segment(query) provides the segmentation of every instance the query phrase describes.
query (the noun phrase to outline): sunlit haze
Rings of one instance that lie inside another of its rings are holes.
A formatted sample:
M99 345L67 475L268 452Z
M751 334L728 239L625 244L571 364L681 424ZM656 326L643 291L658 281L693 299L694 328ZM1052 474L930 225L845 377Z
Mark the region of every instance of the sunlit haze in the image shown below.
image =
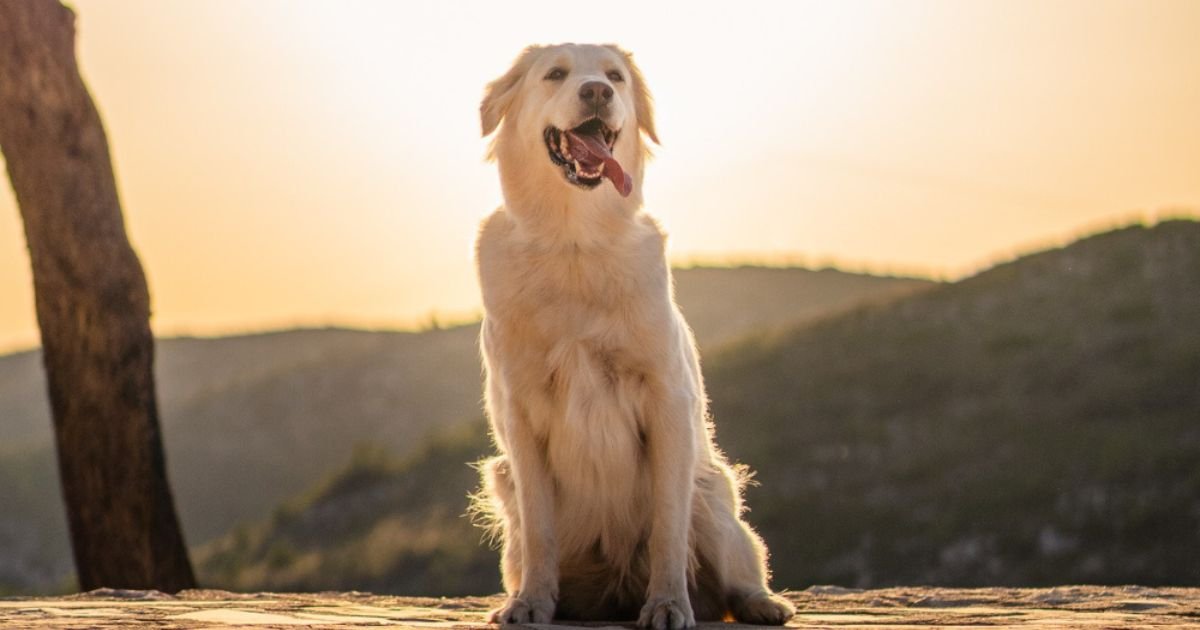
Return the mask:
M632 51L656 97L660 146L644 181L647 210L661 218L670 234L673 260L789 262L955 278L1013 254L1109 225L1200 209L1200 2L729 2L714 5L608 1L601 6L554 2L366 2L77 0L80 65L108 129L129 233L148 273L157 334L216 334L303 325L417 327L430 318L465 319L480 309L470 255L477 222L502 200L494 165L484 163L477 111L482 89L529 43L614 42ZM6 178L0 189L0 352L37 343L29 263L16 204Z

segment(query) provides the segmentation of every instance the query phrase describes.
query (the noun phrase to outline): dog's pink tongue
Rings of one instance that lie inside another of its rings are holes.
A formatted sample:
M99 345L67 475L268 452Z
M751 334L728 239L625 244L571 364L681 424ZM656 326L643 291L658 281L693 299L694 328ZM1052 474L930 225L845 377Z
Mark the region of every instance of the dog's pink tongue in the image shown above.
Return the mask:
M569 145L571 157L590 168L594 168L603 162L605 166L603 176L611 180L618 191L622 196L627 196L631 193L633 185L632 177L624 172L618 161L614 158L606 145L601 138L589 135L580 135L568 129Z

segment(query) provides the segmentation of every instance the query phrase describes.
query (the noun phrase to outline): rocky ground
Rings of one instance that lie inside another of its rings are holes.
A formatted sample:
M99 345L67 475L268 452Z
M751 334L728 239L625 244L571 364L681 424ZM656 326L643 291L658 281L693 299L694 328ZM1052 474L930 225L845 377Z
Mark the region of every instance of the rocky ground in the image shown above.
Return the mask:
M123 628L140 626L173 629L235 627L248 628L397 626L414 628L483 626L485 611L499 603L499 597L440 599L396 597L356 593L287 594L237 594L223 591L195 590L172 596L153 591L104 590L58 598L0 598L0 628ZM788 626L796 628L869 628L985 626L999 628L1065 628L1200 627L1200 588L1170 588L1073 586L1044 589L985 588L977 589L900 588L861 590L819 586L786 595L796 604L798 613ZM632 626L614 623L591 626Z

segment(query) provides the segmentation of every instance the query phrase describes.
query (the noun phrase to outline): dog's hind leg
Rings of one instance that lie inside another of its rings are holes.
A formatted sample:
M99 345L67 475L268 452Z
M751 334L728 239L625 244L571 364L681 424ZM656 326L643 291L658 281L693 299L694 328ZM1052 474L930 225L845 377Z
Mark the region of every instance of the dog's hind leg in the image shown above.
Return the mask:
M720 460L703 478L698 486L698 494L707 505L696 513L698 521L695 525L696 545L708 555L725 593L724 604L738 622L760 625L782 625L794 615L794 607L787 601L771 592L768 585L767 552L761 539L740 516L741 508L740 491L745 481L727 464Z
M782 625L795 614L795 610L791 603L772 593L767 585L765 547L758 535L738 519L738 535L729 541L731 561L727 578L727 599L730 610L737 622L760 625Z

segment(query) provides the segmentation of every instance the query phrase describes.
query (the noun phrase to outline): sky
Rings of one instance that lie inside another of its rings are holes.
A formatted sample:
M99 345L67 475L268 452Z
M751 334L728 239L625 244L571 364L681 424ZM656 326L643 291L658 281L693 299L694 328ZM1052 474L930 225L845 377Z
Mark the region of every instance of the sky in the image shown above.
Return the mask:
M494 165L485 162L477 110L483 88L529 43L614 42L633 52L655 96L660 145L643 184L647 210L666 224L673 261L794 263L954 279L1024 252L1107 227L1200 210L1200 2L1166 0L700 3L606 1L600 5L529 1L412 3L383 1L75 0L80 66L107 127L128 230L148 274L157 334L215 335L296 326L411 327L478 316L479 301L470 252L478 222L502 202ZM38 343L28 258L12 188L0 180L0 353Z

